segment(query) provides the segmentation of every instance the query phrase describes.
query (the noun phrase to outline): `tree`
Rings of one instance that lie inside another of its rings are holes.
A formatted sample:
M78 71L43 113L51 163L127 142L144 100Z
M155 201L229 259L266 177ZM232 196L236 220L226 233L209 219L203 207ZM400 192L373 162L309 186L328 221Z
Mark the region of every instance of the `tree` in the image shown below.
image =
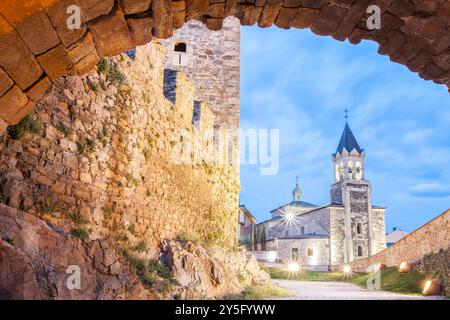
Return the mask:
M257 230L256 225L254 225L253 236L253 248L256 252L257 250Z
M262 251L266 251L266 231L265 226L264 224L261 236L261 249Z

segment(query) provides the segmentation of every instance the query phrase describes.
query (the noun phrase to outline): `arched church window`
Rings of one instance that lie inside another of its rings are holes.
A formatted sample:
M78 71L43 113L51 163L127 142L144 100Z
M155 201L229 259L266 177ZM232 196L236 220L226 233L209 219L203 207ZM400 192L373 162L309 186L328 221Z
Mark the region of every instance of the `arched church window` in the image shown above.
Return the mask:
M356 162L355 169L355 175L357 180L361 180L362 178L362 173L361 164L360 162Z
M356 230L357 234L362 234L362 228L361 223L357 223Z
M181 52L186 53L187 51L187 47L186 43L182 42L179 42L175 44L174 49L175 52Z
M340 164L339 174L340 176L340 180L343 180L344 178L344 165L342 161Z
M360 245L358 245L357 250L358 257L362 257L363 255L363 247Z
M340 165L336 164L335 169L335 177L337 182L341 181L340 180L339 167L339 166Z
M348 163L348 177L349 179L353 179L353 163L354 162L350 161Z

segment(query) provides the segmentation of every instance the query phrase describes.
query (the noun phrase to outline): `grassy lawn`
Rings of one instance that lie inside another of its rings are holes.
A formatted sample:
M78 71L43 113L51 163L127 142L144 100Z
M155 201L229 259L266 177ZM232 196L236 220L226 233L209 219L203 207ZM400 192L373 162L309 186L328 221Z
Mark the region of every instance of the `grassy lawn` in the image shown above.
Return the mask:
M243 292L239 294L226 296L224 299L227 300L260 300L265 298L276 297L285 297L291 295L289 291L283 288L273 285L263 285L261 286L247 286Z
M328 281L353 283L363 288L367 288L367 280L370 274L362 273L353 273L351 277L346 276L342 273L338 272L317 272L304 270L294 275L285 270L278 268L264 268L270 275L272 279L286 279L304 281ZM424 280L424 276L414 271L407 273L399 273L397 268L393 267L389 267L381 271L381 289L387 291L410 294L420 294L422 291L422 285Z

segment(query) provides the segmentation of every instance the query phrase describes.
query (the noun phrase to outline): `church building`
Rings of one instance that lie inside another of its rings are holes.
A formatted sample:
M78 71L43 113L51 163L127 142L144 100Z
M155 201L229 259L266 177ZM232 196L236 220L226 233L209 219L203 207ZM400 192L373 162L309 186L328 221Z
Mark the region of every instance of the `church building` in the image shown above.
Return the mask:
M332 160L334 171L334 183L331 187L330 194L330 203L318 206L302 200L302 191L297 180L292 201L271 211L271 218L257 225L257 233L258 249L265 251L276 251L277 260L283 263L296 262L305 269L324 271L335 270L341 265L348 263L354 260L373 255L386 248L385 221L385 207L372 205L372 186L365 176L365 150L360 147L347 122L336 151L332 156Z

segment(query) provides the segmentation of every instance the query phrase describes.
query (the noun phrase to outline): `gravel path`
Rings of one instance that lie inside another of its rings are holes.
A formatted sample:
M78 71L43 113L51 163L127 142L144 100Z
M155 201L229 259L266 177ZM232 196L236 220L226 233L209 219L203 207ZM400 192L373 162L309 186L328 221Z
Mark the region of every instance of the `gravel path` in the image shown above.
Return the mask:
M274 283L290 291L293 295L288 297L276 298L274 299L291 300L438 300L443 299L443 297L435 296L430 297L400 294L378 290L373 290L363 289L356 285L347 283L333 282L327 282L284 280L273 280Z

